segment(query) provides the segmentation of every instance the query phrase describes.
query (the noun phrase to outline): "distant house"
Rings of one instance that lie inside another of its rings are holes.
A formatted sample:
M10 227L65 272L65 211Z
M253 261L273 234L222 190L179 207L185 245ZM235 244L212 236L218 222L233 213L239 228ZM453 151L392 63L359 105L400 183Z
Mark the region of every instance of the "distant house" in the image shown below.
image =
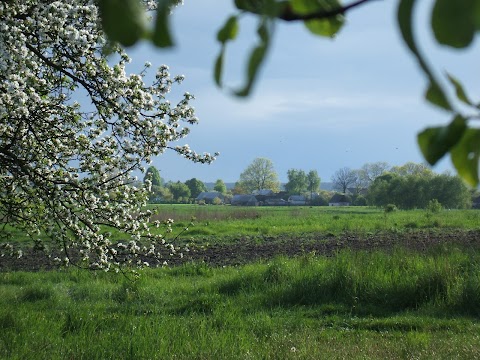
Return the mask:
M267 189L262 189L260 190L255 190L253 191L253 195L260 196L273 196L275 194L273 190Z
M231 200L231 205L236 206L258 206L258 202L255 196L250 194L241 195L243 194L239 195L234 195Z
M307 202L306 198L302 195L291 195L288 199L288 203L289 205L293 205L302 206L307 204Z
M334 195L333 195L329 202L329 206L350 206L351 204L351 200L347 195L338 193Z
M270 206L284 206L288 205L288 202L281 198L273 197L271 198L267 198L263 203L263 205Z
M225 198L223 194L219 192L214 191L212 192L202 192L198 195L196 199L195 199L197 203L202 200L207 204L212 204L215 198L219 198L223 204Z
M259 205L287 205L286 200L288 197L288 193L284 191L279 191L281 192L275 193L270 190L263 190L259 192L261 193L254 192L254 194L256 198L259 203Z

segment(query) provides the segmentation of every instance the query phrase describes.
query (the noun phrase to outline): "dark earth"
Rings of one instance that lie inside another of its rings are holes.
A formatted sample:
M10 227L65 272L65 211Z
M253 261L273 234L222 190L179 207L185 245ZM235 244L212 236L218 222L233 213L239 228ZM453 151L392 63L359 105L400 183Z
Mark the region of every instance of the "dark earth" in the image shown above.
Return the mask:
M391 251L398 248L423 253L437 249L448 249L452 247L459 247L463 249L480 249L480 230L441 230L412 231L396 233L356 234L347 233L340 235L325 234L307 235L300 237L284 236L278 237L242 238L230 244L218 244L205 247L191 247L189 252L184 252L183 258L177 256L155 259L143 259L153 266L160 265L166 260L169 266L174 266L192 262L203 262L211 266L234 266L260 260L266 260L279 256L286 256L293 257L308 254L313 254L319 256L334 256L338 251L346 249L369 251L381 250L386 251ZM42 252L28 248L23 250L24 256L17 258L4 256L0 258L0 271L16 271L23 270L27 271L50 270L56 269L60 266L54 262L52 257L48 257Z

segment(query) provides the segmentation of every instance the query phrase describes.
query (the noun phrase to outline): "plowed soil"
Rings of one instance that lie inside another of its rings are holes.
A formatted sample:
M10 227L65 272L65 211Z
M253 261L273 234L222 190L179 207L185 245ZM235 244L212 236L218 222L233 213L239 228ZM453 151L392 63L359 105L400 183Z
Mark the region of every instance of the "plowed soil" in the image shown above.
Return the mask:
M153 266L161 265L166 260L170 266L179 265L190 262L204 262L212 266L231 266L240 265L259 260L270 259L279 255L292 257L307 254L333 256L339 251L345 249L369 251L379 250L390 251L396 248L402 248L413 251L423 253L439 247L454 246L471 249L480 249L480 230L471 231L439 230L433 231L417 231L397 233L388 233L366 234L361 235L348 233L336 236L320 234L303 237L266 237L262 239L253 239L242 238L232 244L212 245L205 247L191 248L189 252L183 252L183 259L178 256L172 256L156 259L143 259ZM42 252L25 249L21 258L0 257L0 271L16 271L23 270L28 271L49 270L57 269L58 265L49 257Z

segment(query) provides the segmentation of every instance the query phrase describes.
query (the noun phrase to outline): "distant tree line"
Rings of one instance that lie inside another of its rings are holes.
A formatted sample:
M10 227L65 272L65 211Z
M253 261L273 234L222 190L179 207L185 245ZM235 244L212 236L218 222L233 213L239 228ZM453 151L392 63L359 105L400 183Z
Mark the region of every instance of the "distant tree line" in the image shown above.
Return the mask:
M402 209L425 208L434 200L446 208L467 208L471 206L472 192L459 177L448 173L438 174L434 172L426 165L410 162L400 166L391 166L385 162L365 163L360 169L342 168L336 171L331 179L335 191L343 195L351 205L363 206L367 205L382 207L389 205ZM250 194L263 190L271 190L277 194L282 189L285 196L296 195L303 195L310 205L327 206L336 192L320 190L321 179L316 170L305 171L301 169L288 169L287 174L288 181L282 187L272 161L266 158L255 158L241 174L233 189L228 190L223 180L219 179L215 182L213 190L219 193L227 200L235 195L244 194ZM152 166L147 169L144 181L151 181L150 202L183 203L193 203L200 193L208 191L205 183L195 178L182 182L164 182L156 168Z
M384 207L390 204L402 209L426 208L432 200L437 200L444 208L467 208L471 206L472 192L458 176L447 173L440 174L434 173L427 165L409 162L401 166L390 167L386 162L367 163L358 170L343 168L337 171L332 177L335 189L344 193L349 193L354 205L368 205Z

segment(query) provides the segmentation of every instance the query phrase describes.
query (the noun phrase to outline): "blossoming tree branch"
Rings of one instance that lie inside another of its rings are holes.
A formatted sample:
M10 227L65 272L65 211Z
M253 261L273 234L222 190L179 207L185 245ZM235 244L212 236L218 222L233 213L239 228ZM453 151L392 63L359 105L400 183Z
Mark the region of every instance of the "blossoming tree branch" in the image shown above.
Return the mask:
M188 126L199 122L190 103L194 96L186 92L175 106L166 99L171 87L182 82L183 76L172 77L167 66L160 66L151 84L144 81L149 65L139 74L127 75L126 68L129 58L119 45L108 43L100 24L98 4L93 0L42 1L38 0L12 0L0 2L0 223L4 254L20 254L9 242L13 229L28 234L39 248L45 248L44 238L51 238L58 261L93 269L122 269L122 264L142 262L147 258L158 258L162 252L176 251L158 231L152 232L152 227L164 226L167 233L171 228L171 220L163 224L150 222L151 211L143 211L148 195L148 186L133 186L132 171L141 170L154 157L169 149L194 162L211 163L216 155L196 153L187 146L174 146L174 142L184 138L189 132ZM111 241L113 230L125 234L121 243ZM108 59L102 54L107 46L111 54Z
M480 118L480 102L474 100L469 96L459 80L453 74L446 74L445 79L448 86L443 85L429 65L428 60L422 53L420 46L417 42L412 24L418 0L398 0L397 23L404 41L427 79L425 98L428 102L450 113L452 121L447 125L427 128L418 135L418 142L425 159L432 165L449 153L453 163L460 176L474 187L479 184L478 165L480 158L480 129L473 127L472 123ZM214 80L219 87L228 89L223 80L224 58L228 43L234 41L237 35L242 17L247 14L256 16L258 21L256 42L248 56L248 64L245 73L245 84L239 88L231 90L236 96L245 96L249 95L266 56L275 30L274 24L279 21L302 21L310 32L319 36L333 37L340 31L349 12L371 3L376 0L356 0L346 1L344 5L338 0L233 0L237 11L224 21L217 34L220 50L214 62ZM144 16L143 3L139 0L99 0L104 28L110 39L126 46L132 45L141 39L148 39L161 48L174 45L169 17L172 8L179 0L156 0L157 9L154 26L150 27ZM452 49L462 49L471 46L475 35L480 29L480 0L433 0L430 27L437 42ZM454 98L448 95L452 89L455 94Z

